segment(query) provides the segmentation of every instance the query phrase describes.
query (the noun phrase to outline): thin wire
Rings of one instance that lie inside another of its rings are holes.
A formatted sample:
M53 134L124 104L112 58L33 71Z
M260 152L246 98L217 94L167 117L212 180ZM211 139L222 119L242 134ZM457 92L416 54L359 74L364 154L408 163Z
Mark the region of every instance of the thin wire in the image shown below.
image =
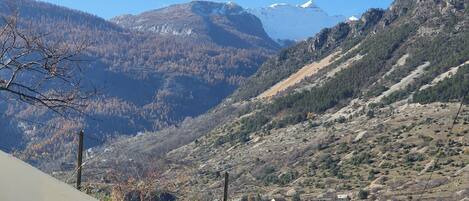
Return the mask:
M467 94L467 92L464 92L462 96L460 105L455 117L454 118L452 124L452 125L450 128L450 134L452 134L454 128L458 118L460 114L465 101L465 98ZM432 170L429 177L426 182L424 188L420 194L418 199L419 201L421 200L424 193L426 193L428 186L432 178L433 174L436 171ZM436 167L439 162L440 158L439 156L438 158L438 154L441 150L443 146L439 146L437 150L437 154L435 162L432 168ZM449 144L450 139L448 137L448 141L447 143L444 147L448 146Z

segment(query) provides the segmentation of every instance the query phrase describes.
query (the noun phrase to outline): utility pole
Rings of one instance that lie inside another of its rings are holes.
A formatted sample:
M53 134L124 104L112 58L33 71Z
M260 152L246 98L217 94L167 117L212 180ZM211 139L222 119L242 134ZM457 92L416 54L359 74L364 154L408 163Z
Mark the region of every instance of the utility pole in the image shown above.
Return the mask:
M225 172L225 176L224 191L224 196L223 201L228 201L228 191L229 177L229 173L227 172Z
M79 190L81 190L81 182L82 170L82 166L83 148L83 143L84 133L85 132L81 131L79 133L79 138L77 162L77 171L76 188Z

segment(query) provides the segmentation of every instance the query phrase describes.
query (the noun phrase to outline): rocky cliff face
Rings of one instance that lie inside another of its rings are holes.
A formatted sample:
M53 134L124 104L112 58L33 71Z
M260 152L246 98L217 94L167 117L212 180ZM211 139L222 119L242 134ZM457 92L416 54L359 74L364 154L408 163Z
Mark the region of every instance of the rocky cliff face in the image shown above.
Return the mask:
M354 41L359 40L383 26L379 25L385 10L376 9L372 9L362 15L361 21L352 21L341 23L333 27L324 29L313 37L301 42L294 46L289 48L283 49L278 57L267 60L253 76L232 95L232 98L239 100L244 100L255 97L272 86L293 73L299 68L318 60L325 54L329 53L339 46L344 44L344 41ZM348 46L353 45L353 43L347 42Z

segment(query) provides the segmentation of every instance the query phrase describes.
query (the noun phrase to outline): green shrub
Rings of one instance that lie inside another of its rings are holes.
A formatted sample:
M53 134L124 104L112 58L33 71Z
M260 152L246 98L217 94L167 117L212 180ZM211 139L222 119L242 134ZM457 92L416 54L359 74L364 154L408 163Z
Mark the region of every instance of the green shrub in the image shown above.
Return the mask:
M298 177L298 172L294 171L295 170L291 170L281 175L280 176L278 180L278 184L283 185L284 185L288 184L294 180Z
M374 110L368 110L366 116L369 118L374 118L375 117L375 113Z
M294 201L301 201L300 194L299 193L295 193L292 198L291 200Z
M369 192L365 190L360 190L358 193L358 199L363 199L361 200L366 199L367 199L369 195Z
M417 153L410 153L412 154L407 154L404 159L406 163L410 163L411 164L416 162L425 160L425 156L423 154Z
M373 162L371 154L370 154L367 152L360 152L360 153L355 155L351 158L350 163L355 166L357 166L363 164L369 164Z

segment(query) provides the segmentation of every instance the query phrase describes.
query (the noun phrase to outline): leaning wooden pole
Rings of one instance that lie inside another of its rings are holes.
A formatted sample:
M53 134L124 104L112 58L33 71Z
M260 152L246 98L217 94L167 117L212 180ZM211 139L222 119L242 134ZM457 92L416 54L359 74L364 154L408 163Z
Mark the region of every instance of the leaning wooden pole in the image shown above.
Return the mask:
M224 196L223 201L228 201L228 191L229 177L229 173L227 172L225 172L225 176L224 191Z
M79 135L79 139L77 159L77 171L76 188L79 190L81 190L82 165L83 149L83 144L84 132L82 131L80 131Z

